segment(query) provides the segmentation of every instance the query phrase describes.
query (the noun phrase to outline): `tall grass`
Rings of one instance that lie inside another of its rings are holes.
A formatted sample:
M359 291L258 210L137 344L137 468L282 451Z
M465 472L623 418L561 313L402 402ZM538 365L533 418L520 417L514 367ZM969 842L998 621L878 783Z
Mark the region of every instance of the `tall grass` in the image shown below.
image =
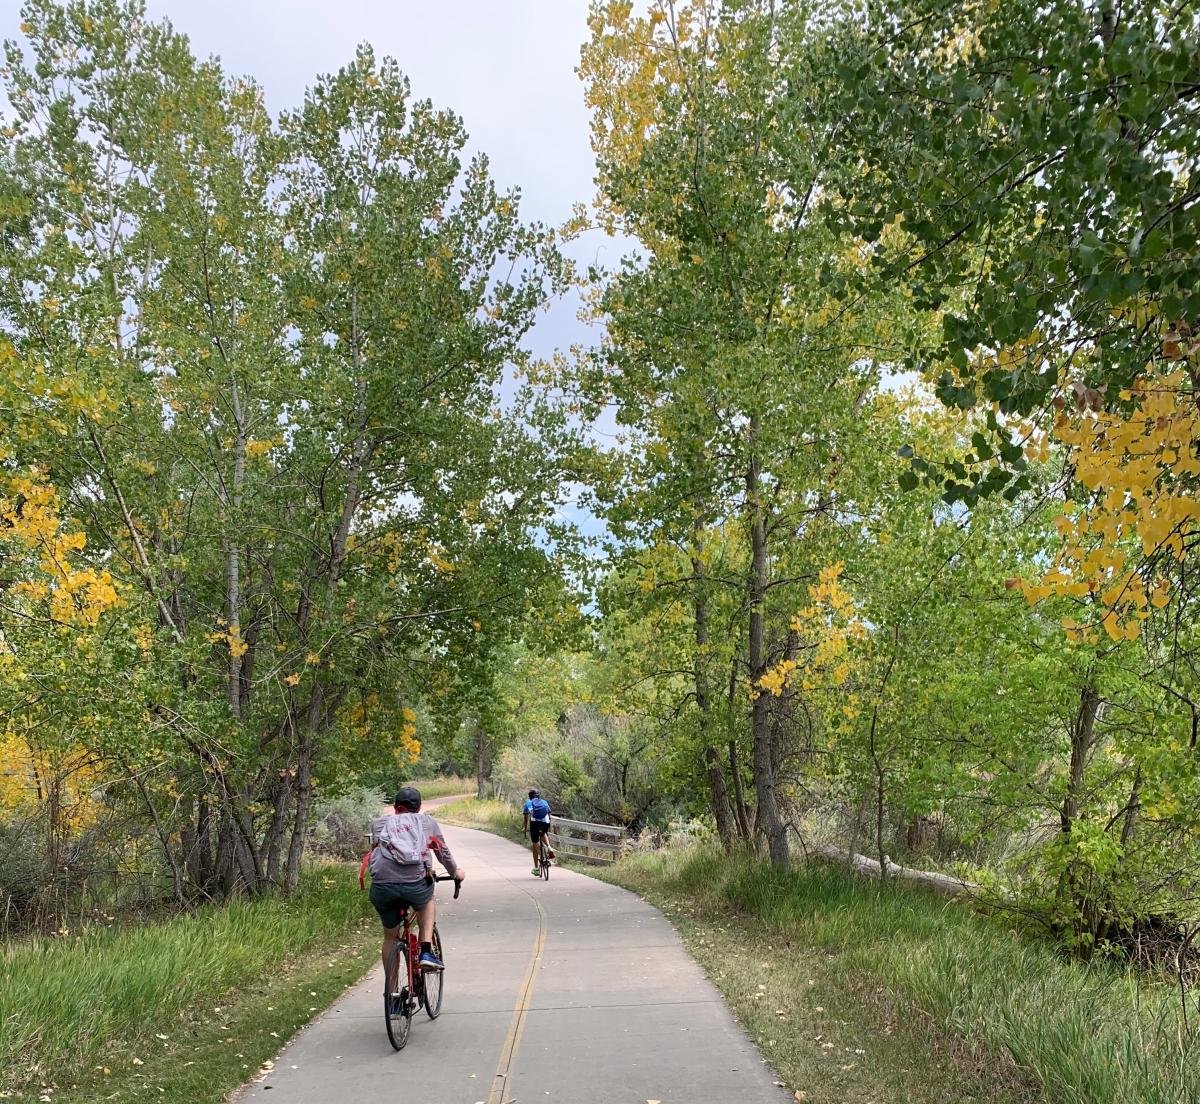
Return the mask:
M1176 989L1106 964L1089 965L1061 957L1050 946L1035 942L965 908L920 892L863 882L839 871L811 866L784 877L753 860L735 861L704 847L629 856L613 875L635 889L656 883L715 907L743 910L786 939L838 953L843 968L882 984L971 1047L1010 1055L1016 1065L1042 1085L1049 1100L1069 1104L1193 1104L1200 1100L1200 1062Z
M139 1046L153 1047L155 1036L171 1034L185 1016L197 1008L208 1010L227 992L267 977L291 956L334 939L357 925L367 912L351 866L327 865L307 870L298 891L290 897L236 902L180 916L158 925L92 929L81 934L13 942L0 948L0 1088L11 1089L61 1075L63 1071L100 1065L113 1054L136 1054Z
M427 800L440 797L470 794L476 792L477 784L473 778L454 776L440 776L433 778L408 782L403 784L414 786L420 790L423 800Z
M513 805L501 800L469 798L443 805L434 814L441 822L485 830L517 842L523 842L522 815Z

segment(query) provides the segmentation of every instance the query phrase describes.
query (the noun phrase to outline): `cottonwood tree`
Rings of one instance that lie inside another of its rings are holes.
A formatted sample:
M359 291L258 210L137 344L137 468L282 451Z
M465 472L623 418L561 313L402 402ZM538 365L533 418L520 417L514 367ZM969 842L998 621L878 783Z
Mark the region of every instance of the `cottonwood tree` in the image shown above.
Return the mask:
M26 402L34 417L4 464L56 487L63 515L77 519L86 550L123 604L92 705L107 721L85 739L152 821L179 897L296 885L315 788L354 766L415 758L415 707L429 687L422 677L455 637L471 648L484 623L518 624L557 569L543 536L555 523L562 419L499 412L496 392L506 365L524 358L519 341L564 271L547 233L520 220L517 194L497 191L482 158L463 164L464 130L456 116L415 98L397 68L363 48L346 68L315 83L301 107L274 124L251 82L228 79L214 62L198 63L170 25L147 22L140 3L27 4L23 18L28 47L10 46L6 88L13 108L5 191L10 203L2 305L14 372L47 381Z
M760 692L762 680L789 651L788 619L805 603L804 587L827 563L818 532L836 511L838 474L855 408L872 385L893 344L882 318L882 297L855 311L828 294L840 269L860 266L860 243L819 217L819 202L840 166L828 158L837 126L813 74L830 60L815 49L799 59L780 54L780 18L771 4L654 4L646 17L634 17L629 3L594 4L582 69L593 114L602 220L638 238L646 253L615 276L603 297L610 342L595 384L618 408L618 420L637 428L641 466L625 507L654 520L641 540L691 543L696 655L707 649L707 596L714 580L704 574L703 534L714 524L736 520L744 541L743 610L746 652L739 678L747 692L757 821L776 865L788 864L787 820L777 783L778 745L772 730L771 696ZM695 700L703 715L715 675L697 662ZM709 773L718 823L725 823L718 770ZM777 543L792 549L788 574L778 573ZM705 748L706 765L715 768L715 746Z

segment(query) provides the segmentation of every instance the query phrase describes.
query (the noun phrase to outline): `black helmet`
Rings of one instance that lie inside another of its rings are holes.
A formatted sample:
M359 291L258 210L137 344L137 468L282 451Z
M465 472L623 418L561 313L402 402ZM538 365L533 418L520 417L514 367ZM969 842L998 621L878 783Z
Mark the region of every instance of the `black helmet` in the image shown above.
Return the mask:
M532 799L540 797L540 792L537 788L533 788L528 791L528 797Z
M415 812L420 810L422 803L422 796L417 788L410 786L403 786L396 793L393 803L394 807L399 808L403 807Z

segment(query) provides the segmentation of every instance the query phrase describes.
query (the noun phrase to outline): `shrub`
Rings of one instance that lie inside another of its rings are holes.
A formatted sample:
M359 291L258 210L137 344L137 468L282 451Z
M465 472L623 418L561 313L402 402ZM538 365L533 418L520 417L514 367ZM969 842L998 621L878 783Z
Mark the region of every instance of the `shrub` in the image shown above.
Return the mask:
M340 859L358 859L366 849L371 821L387 810L387 797L376 789L365 787L319 801L314 811L310 828L309 846L314 853Z

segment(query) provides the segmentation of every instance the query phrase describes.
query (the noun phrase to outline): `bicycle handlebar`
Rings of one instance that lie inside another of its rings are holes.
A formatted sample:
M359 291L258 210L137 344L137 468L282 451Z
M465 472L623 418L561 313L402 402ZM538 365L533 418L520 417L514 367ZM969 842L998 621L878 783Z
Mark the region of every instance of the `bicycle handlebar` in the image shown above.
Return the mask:
M434 882L447 882L452 881L456 882L453 897L457 899L461 890L461 881L450 875L434 875Z

